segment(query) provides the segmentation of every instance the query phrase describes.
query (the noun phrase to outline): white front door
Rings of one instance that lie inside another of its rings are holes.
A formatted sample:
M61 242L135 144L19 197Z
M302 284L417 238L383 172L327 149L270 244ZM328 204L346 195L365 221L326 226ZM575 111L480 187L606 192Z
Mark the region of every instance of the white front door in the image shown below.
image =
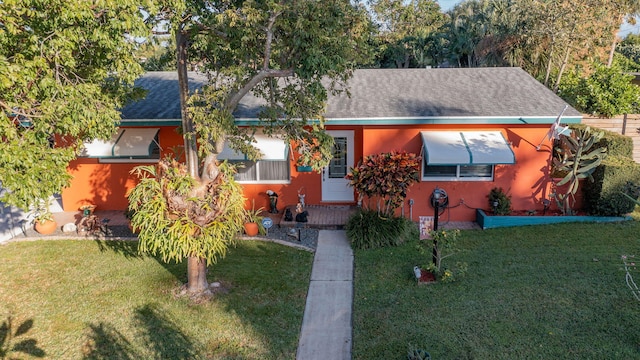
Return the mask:
M346 202L350 202L354 201L354 192L353 188L349 186L349 182L345 177L354 165L354 132L345 130L343 131L327 131L334 139L333 157L328 166L323 169L322 174L322 201Z

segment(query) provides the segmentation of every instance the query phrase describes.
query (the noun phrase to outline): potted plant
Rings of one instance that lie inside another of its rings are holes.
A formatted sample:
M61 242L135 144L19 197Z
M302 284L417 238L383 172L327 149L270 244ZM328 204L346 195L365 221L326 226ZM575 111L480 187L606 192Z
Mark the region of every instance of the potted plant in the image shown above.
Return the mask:
M245 210L244 219L245 220L244 225L244 230L247 236L255 236L259 233L264 233L264 230L262 228L262 221L263 217L261 214L264 208L255 209L255 201L252 201L252 206L251 210Z
M53 215L49 210L48 204L44 205L46 206L41 207L35 212L34 223L34 229L39 233L44 235L48 235L54 233L57 227L57 222L53 219Z

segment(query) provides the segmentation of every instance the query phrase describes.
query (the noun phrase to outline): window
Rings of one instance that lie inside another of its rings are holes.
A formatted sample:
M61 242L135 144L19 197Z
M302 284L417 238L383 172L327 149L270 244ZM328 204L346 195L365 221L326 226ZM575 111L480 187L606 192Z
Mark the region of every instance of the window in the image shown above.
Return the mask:
M261 160L257 161L241 160L229 160L229 162L235 164L237 167L237 174L235 175L235 179L240 182L280 183L281 182L289 182L289 162L288 159L283 161L277 160Z
M158 136L159 128L119 128L115 135L109 141L95 140L90 143L85 143L81 156L85 157L98 158L100 163L149 163L158 162L160 158L160 148L158 140Z
M268 137L264 135L255 135L256 143L252 144L262 153L262 158L257 161L248 160L245 155L237 152L230 148L225 143L225 147L218 157L219 160L227 160L231 163L237 165L237 173L234 178L239 182L248 183L285 183L290 181L289 174L290 169L289 154L289 149L284 140Z
M515 157L510 146L499 131L421 131L423 142L423 181L453 181L457 180L472 181L493 181L494 164L515 164Z
M494 165L428 165L425 160L423 164L423 180L429 181L444 180L459 180L472 181L474 180L489 181L493 179L493 173Z

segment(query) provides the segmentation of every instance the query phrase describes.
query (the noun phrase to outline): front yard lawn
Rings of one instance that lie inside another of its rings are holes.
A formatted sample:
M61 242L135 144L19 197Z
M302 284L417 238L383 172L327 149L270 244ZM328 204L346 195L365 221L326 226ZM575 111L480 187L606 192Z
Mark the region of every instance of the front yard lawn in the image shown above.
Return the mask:
M219 281L225 291L218 293L209 303L195 304L187 299L174 297L174 290L186 280L186 261L181 264L166 265L151 257L137 255L135 242L97 242L85 240L16 242L0 246L0 358L17 358L79 359L294 359L309 281L313 254L271 243L248 241L241 241L236 248L231 248L226 258L210 268L209 281ZM4 351L17 345L20 351L2 355ZM12 340L6 337L17 334Z
M412 266L426 264L430 260L418 254L415 241L396 248L355 251L354 342L353 359L405 359L410 346L428 351L434 360L453 359L627 359L640 357L640 305L626 285L621 256L637 254L640 266L640 223L632 221L624 223L590 224L565 224L468 231L462 232L461 245L466 251L445 260L445 265L460 261L468 263L468 270L464 278L455 283L418 286L412 273ZM634 273L636 281L640 281L640 273Z

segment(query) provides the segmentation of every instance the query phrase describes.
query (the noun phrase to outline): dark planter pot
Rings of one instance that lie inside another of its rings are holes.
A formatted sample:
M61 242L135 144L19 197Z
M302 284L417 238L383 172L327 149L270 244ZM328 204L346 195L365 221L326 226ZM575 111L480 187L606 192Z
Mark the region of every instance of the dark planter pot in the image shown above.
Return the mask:
M539 225L560 223L583 222L618 222L631 220L631 217L613 217L591 216L508 216L510 215L502 216L489 215L480 209L476 209L476 221L482 229L487 229L503 227L511 227L533 225Z

